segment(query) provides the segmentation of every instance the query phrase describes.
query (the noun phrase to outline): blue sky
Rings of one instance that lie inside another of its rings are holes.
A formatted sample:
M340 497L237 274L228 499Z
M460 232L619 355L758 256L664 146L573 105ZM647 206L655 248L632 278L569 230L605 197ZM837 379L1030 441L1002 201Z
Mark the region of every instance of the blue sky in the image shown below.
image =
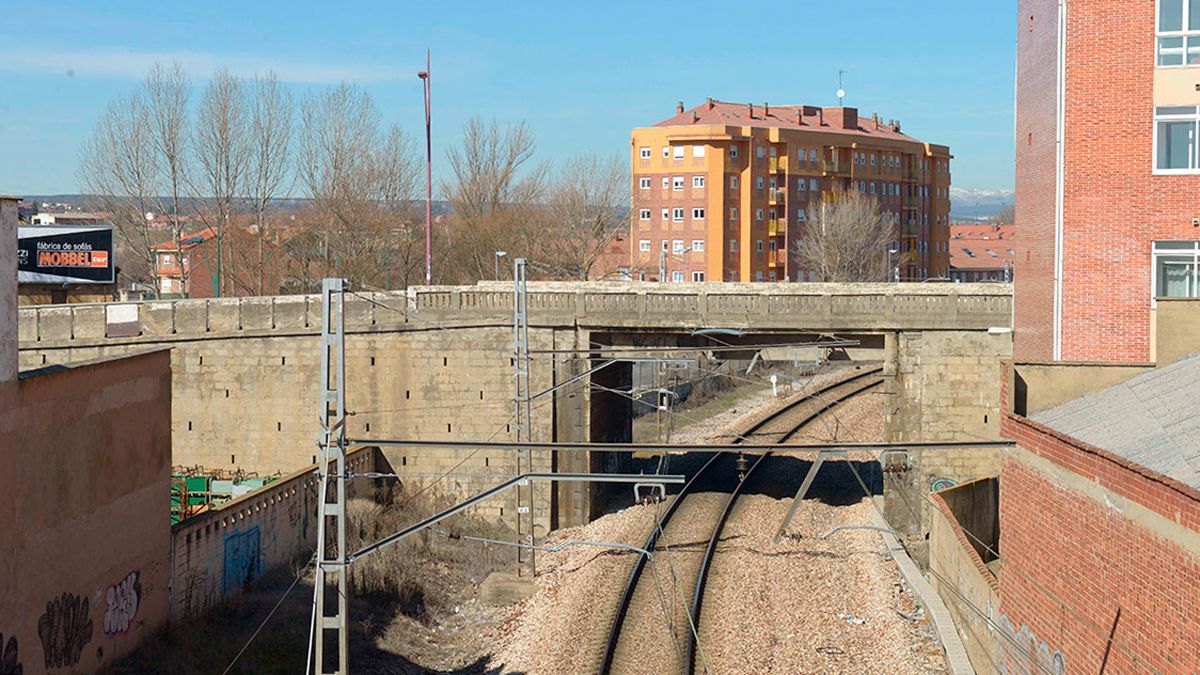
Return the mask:
M642 2L328 2L220 1L0 2L0 161L0 194L77 193L77 152L109 100L134 90L152 62L179 59L200 88L214 68L226 66L246 76L272 68L301 94L347 80L360 84L375 97L386 123L397 122L415 135L423 134L422 88L414 73L424 65L425 46L433 48L435 173L445 166L443 151L473 114L503 122L527 120L537 137L539 158L554 162L584 151L626 157L629 130L670 116L679 99L690 107L710 96L724 100L835 105L838 69L846 69L847 104L904 122L905 131L923 140L951 145L956 187L1009 190L1013 183L1013 78L1015 2L857 0L854 4L801 0L757 6L694 0L688 3Z

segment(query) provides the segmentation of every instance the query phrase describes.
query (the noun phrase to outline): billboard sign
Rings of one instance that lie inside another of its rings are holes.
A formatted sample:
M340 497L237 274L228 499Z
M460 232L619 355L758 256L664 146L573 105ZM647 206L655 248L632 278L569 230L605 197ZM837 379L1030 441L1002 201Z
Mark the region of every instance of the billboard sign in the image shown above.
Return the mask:
M113 259L113 231L111 226L33 226L18 228L18 284L110 284L115 282L115 267Z

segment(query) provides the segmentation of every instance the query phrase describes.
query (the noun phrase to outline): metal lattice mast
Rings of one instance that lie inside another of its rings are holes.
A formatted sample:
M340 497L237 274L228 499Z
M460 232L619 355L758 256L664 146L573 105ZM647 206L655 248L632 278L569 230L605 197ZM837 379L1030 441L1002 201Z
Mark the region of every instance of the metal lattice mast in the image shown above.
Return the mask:
M530 370L526 275L526 259L516 258L514 262L514 385L515 419L516 441L533 442L529 376ZM532 578L535 572L533 522L533 502L532 485L526 480L518 484L516 489L517 509L517 528L518 542L523 545L518 548L518 572L520 576ZM532 473L532 451L528 448L516 450L517 475Z
M324 435L319 463L320 487L318 498L317 544L313 623L315 634L314 672L318 675L348 675L348 617L346 528L345 405L345 343L343 302L346 283L344 279L327 278L322 281L322 387L320 395L321 417ZM326 670L326 657L335 643L329 633L336 633L337 670Z

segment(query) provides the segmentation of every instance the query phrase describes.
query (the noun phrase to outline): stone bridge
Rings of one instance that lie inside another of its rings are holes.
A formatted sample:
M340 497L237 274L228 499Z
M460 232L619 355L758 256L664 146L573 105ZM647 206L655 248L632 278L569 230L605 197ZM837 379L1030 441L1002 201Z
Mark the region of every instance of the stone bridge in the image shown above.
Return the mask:
M586 350L593 344L705 345L692 331L718 327L740 335L721 339L749 345L814 340L821 334L855 338L886 366L887 433L894 442L977 439L998 437L999 361L1011 355L1011 286L966 284L680 284L531 282L528 300L531 349ZM285 296L22 307L19 312L20 364L27 369L150 348L172 347L173 464L269 473L294 471L316 461L320 296ZM512 439L512 286L493 282L471 287L421 287L393 293L354 293L346 298L348 404L352 437L444 440ZM534 441L613 440L630 421L603 396L595 395L586 377L535 403ZM472 492L513 468L513 457L503 452L389 450L385 453L394 470L419 483L453 472L443 485L449 493ZM582 484L566 484L540 492L545 527L580 523L590 516L589 499ZM538 358L531 374L531 390L542 392L587 370L588 358ZM590 470L604 458L541 457L538 470ZM618 368L606 370L600 383L619 384L629 375ZM506 505L489 505L498 519L513 515Z

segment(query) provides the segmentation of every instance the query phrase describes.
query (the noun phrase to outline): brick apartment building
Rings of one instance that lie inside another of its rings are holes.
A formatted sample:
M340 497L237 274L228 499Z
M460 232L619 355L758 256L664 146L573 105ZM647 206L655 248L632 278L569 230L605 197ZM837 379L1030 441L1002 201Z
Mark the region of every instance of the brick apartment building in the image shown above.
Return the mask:
M679 103L675 115L650 127L636 128L631 133L632 193L631 270L657 280L665 251L667 278L673 281L804 281L810 278L795 261L794 240L808 218L808 210L833 192L855 190L877 198L884 213L894 218L904 262L900 277L910 280L947 276L949 269L948 235L950 172L948 147L923 143L903 133L898 122L860 116L855 108L742 104L710 100L688 111ZM879 242L884 250L894 242Z
M1200 296L1200 4L1193 0L1020 0L1017 61L1016 168L1018 246L1016 265L1015 355L1020 359L1104 361L1152 361L1156 297Z

